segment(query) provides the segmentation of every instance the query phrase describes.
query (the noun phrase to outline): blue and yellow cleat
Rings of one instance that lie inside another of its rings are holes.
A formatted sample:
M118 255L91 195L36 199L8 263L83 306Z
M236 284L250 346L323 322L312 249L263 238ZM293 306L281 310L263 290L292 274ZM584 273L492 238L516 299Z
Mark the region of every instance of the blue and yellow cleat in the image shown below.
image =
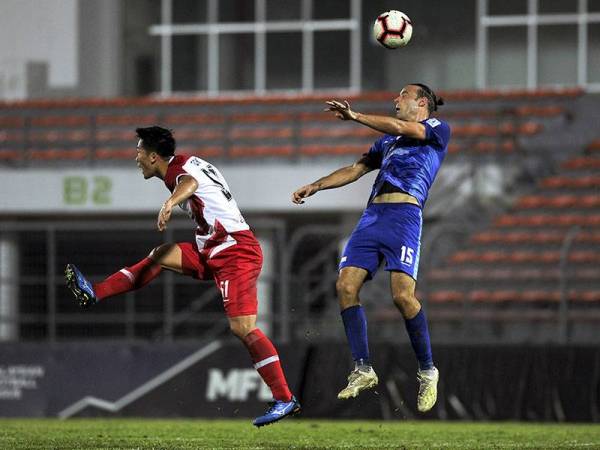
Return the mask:
M299 413L301 409L300 403L299 403L294 396L289 402L277 401L271 403L269 408L264 415L258 417L252 422L256 427L260 427L274 423L286 417Z
M91 283L85 278L75 265L71 264L67 264L65 271L65 278L67 286L72 292L81 307L86 308L91 306L97 303L97 298Z

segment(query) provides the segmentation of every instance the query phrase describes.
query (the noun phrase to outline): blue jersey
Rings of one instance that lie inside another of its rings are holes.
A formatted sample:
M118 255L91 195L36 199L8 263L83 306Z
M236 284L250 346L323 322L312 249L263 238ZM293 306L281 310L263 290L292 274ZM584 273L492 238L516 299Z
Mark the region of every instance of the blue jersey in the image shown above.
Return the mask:
M403 136L385 135L375 142L367 154L370 167L381 169L374 183L369 202L375 197L385 182L415 197L422 208L427 200L429 190L447 152L447 148L450 136L450 128L448 124L436 118L430 118L420 122L426 127L426 140L419 140Z

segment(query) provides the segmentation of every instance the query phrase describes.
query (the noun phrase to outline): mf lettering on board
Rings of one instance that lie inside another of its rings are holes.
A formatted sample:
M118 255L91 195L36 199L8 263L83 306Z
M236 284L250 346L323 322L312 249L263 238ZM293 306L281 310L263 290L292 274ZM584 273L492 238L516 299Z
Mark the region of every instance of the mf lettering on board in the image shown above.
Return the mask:
M260 401L268 401L272 399L271 392L255 370L251 369L233 369L225 371L215 368L208 370L208 378L206 395L207 401L216 401L224 398L230 401L246 401L252 398L255 398Z

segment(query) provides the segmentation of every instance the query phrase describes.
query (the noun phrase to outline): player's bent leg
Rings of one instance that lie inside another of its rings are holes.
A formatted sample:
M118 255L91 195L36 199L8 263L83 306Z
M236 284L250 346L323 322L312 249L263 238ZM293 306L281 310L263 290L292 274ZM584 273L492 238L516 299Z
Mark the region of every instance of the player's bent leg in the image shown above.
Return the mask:
M356 267L349 266L341 269L336 285L341 314L347 338L355 364L355 368L348 377L347 386L338 393L338 399L345 399L356 397L361 391L372 388L378 384L378 378L370 363L369 356L366 316L359 300L359 292L368 274L367 270Z
M183 254L180 245L171 243L163 244L153 249L147 257L165 269L180 273L183 273L183 265L182 258Z
M301 409L300 404L290 391L280 362L278 353L270 339L256 327L256 315L243 315L245 316L229 317L230 328L234 335L241 339L250 354L255 368L272 392L274 400L265 413L254 420L253 424L258 427L271 424L291 415L298 413Z
M164 244L153 249L147 257L133 265L125 267L93 286L99 300L118 295L142 288L156 278L161 272L163 268L171 269L163 260L168 256L170 257L167 261L175 267L171 270L176 270L181 267L181 262L175 263L175 258L179 251L179 262L181 259L181 252L176 244Z
M412 277L402 272L391 272L391 286L394 303L404 317L406 329L419 364L419 369L417 373L417 380L419 384L417 403L418 412L428 412L435 404L437 399L437 385L439 378L439 373L433 364L429 333L426 317L415 295L416 282Z
M125 267L98 283L92 285L73 264L68 264L65 270L65 277L67 285L74 295L81 307L88 307L103 299L141 288L157 277L163 268L183 273L182 252L178 244L163 244L152 250L148 256L132 266Z

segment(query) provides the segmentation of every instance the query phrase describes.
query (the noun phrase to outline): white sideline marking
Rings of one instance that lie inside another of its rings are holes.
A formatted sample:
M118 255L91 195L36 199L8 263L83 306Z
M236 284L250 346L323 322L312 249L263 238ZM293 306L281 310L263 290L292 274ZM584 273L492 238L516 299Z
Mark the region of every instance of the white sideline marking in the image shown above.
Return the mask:
M152 379L148 381L116 401L112 402L91 396L87 396L69 406L58 413L58 418L65 419L71 417L88 406L93 406L111 412L116 412L165 382L177 375L197 362L207 357L222 347L222 342L215 340Z

